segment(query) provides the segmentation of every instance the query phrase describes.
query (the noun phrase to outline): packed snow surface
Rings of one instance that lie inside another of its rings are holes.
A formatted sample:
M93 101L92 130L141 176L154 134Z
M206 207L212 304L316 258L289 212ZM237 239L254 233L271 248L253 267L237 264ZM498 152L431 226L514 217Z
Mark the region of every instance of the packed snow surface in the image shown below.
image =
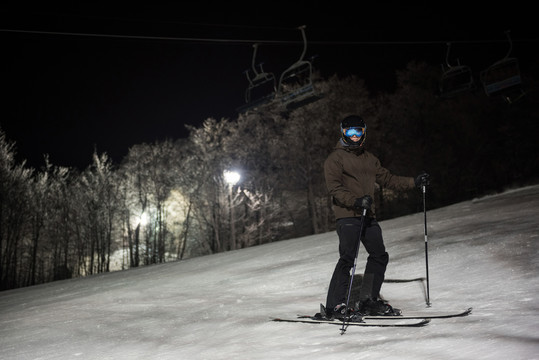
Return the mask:
M186 260L0 292L0 359L268 359L379 359L448 360L471 359L539 359L538 252L539 230L539 185L505 191L507 192L460 203L427 212L429 277L431 307L426 306L426 282L385 283L381 293L394 306L409 312L461 311L473 306L473 313L467 317L432 320L428 326L417 328L381 328L349 327L343 336L339 326L271 322L270 317L294 317L298 314L314 314L324 301L331 274L337 260L337 237L335 232L282 241L260 246ZM415 214L381 222L390 261L386 279L411 279L426 276L423 212ZM362 273L366 253L361 249L357 272Z

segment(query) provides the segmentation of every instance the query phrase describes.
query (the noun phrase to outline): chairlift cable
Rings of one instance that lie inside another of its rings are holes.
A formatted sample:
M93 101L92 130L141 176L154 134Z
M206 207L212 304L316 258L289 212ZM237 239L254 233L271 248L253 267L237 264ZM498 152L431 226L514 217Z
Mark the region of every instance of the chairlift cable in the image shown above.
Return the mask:
M45 35L71 36L90 37L130 39L149 40L190 42L240 44L246 43L250 44L255 43L270 45L294 45L301 44L303 41L268 40L246 39L233 39L215 38L193 37L148 36L138 35L105 34L93 33L31 30L7 29L0 29L0 32ZM309 41L310 45L340 46L345 45L349 46L362 45L428 45L447 44L446 40L430 40L426 41L416 40L389 40L387 41ZM457 40L450 42L464 44L489 44L505 42L501 40ZM539 39L527 39L515 40L519 42L539 42ZM512 39L511 43L516 41Z

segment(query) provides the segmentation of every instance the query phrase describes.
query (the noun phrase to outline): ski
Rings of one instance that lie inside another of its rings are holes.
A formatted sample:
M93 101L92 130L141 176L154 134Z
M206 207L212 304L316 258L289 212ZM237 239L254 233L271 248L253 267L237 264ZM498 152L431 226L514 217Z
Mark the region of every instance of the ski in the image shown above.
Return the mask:
M374 327L421 327L426 325L431 321L428 319L423 319L416 321L411 322L406 319L396 318L394 322L389 322L385 321L381 322L372 321L360 322L346 322L344 326L351 326ZM306 318L298 318L294 319L278 318L271 318L271 321L280 322L306 323L313 324L322 324L343 325L343 321L338 319L332 320L318 319L314 319L311 317Z
M471 307L461 312L426 312L412 313L403 315L395 316L364 316L363 319L369 319L384 320L393 318L406 319L437 319L446 318L463 317L469 315L472 311Z
M400 283L417 282L421 282L425 280L425 277L418 277L420 278L402 279L393 278L388 279L384 279L384 283Z
M382 320L415 319L433 319L446 318L461 317L469 315L472 311L471 307L461 312L436 312L428 313L430 312L413 313L404 315L394 316L364 316L363 319L366 320ZM298 315L298 319L311 319L314 317L310 315Z

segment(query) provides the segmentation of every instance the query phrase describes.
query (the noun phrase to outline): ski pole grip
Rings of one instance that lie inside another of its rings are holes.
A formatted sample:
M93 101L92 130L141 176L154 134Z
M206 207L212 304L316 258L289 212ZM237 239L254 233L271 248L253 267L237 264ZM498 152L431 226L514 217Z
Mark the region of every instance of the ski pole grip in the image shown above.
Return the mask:
M366 210L368 210L371 208L373 201L372 197L369 195L365 195L362 199L361 203L361 207Z

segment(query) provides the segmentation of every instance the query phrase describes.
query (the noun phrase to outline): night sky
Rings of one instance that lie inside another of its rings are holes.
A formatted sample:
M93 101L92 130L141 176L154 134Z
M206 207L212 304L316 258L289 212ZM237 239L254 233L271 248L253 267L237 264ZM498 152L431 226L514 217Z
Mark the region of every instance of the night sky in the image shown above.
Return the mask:
M44 164L43 155L48 153L53 164L83 169L90 164L92 152L106 153L118 164L130 147L137 144L186 137L185 124L197 126L206 118L234 118L248 84L243 72L251 66L252 43L261 42L257 62L264 62L264 69L278 75L301 56L303 46L298 26L305 25L308 42L306 58L316 56L313 66L325 76L355 74L365 79L371 91L390 91L394 85L394 73L413 58L435 64L445 63L446 42L451 42L452 58L472 67L477 73L505 56L509 47L504 31L509 30L513 41L513 56L518 58L523 72L538 61L539 35L531 7L512 1L497 9L492 5L470 9L465 2L447 3L445 10L426 1L411 5L396 1L375 2L379 5L358 3L359 9L327 2L295 2L295 7L259 2L237 6L198 1L198 10L188 10L155 2L146 7L101 7L83 2L69 8L45 7L12 8L0 4L0 36L1 42L0 73L2 87L0 127L11 141L15 141L18 160L27 160L28 165L38 168Z

